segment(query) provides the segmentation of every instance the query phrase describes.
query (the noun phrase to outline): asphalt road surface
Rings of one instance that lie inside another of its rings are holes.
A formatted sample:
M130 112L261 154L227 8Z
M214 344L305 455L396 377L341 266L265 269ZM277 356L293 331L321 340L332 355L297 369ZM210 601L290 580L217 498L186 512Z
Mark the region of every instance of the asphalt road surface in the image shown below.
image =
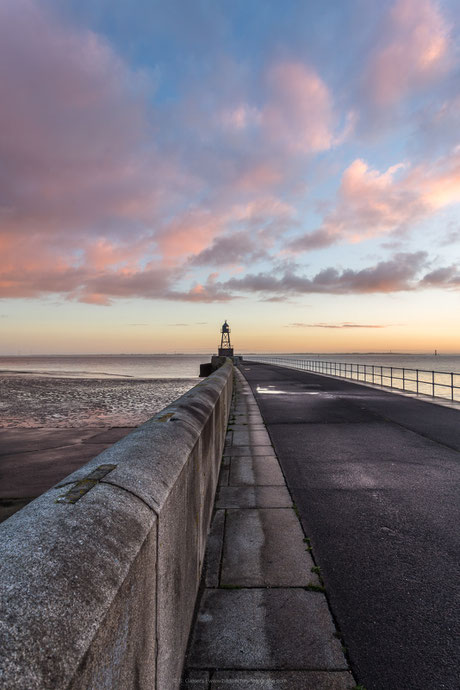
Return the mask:
M369 690L458 690L460 686L460 490L460 411L337 379L279 367L246 362L240 367L254 391L307 536L311 539L314 557L321 569L330 606L347 647L351 666L359 682Z

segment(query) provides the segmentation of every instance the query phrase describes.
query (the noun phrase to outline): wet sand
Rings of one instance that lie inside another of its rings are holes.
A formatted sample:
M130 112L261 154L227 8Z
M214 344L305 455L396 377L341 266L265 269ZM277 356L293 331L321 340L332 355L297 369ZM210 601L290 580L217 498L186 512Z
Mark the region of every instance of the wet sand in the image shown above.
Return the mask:
M0 428L70 428L120 426L136 426L142 423L179 397L197 383L200 379L118 379L54 378L37 375L19 375L3 373L0 377Z
M54 378L32 375L1 375L0 380L0 522L8 517L91 459L189 390L200 379L143 379L133 380Z

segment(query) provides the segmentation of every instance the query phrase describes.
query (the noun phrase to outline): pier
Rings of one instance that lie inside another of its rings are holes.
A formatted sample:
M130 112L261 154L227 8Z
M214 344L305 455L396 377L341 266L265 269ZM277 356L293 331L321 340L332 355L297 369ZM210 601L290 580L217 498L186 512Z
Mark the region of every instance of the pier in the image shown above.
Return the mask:
M1 525L1 572L0 584L2 652L0 686L10 690L71 688L175 690L181 687L203 690L228 689L352 690L359 683L368 690L457 688L459 664L458 563L460 411L353 382L276 365L228 361L181 398L44 493Z

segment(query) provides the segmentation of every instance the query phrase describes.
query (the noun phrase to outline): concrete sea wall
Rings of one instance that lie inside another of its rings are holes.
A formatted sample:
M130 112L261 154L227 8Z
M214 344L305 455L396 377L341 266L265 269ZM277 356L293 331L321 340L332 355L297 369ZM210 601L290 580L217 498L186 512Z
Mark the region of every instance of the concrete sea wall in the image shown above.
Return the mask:
M0 525L0 687L10 690L59 689L85 690L146 689L168 690L178 687L198 587L213 504L232 394L233 364L229 362L168 407Z

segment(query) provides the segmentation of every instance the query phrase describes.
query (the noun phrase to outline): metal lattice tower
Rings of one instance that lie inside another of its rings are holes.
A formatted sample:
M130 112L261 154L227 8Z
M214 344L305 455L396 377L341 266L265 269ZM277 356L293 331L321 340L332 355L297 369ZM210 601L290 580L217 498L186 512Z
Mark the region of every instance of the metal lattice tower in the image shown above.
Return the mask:
M220 347L225 349L229 349L231 348L230 337L230 333L231 331L229 326L226 321L225 321L221 329L221 342Z
M220 346L218 350L218 356L233 357L233 349L231 345L230 336L231 330L226 320L221 328L221 339Z

